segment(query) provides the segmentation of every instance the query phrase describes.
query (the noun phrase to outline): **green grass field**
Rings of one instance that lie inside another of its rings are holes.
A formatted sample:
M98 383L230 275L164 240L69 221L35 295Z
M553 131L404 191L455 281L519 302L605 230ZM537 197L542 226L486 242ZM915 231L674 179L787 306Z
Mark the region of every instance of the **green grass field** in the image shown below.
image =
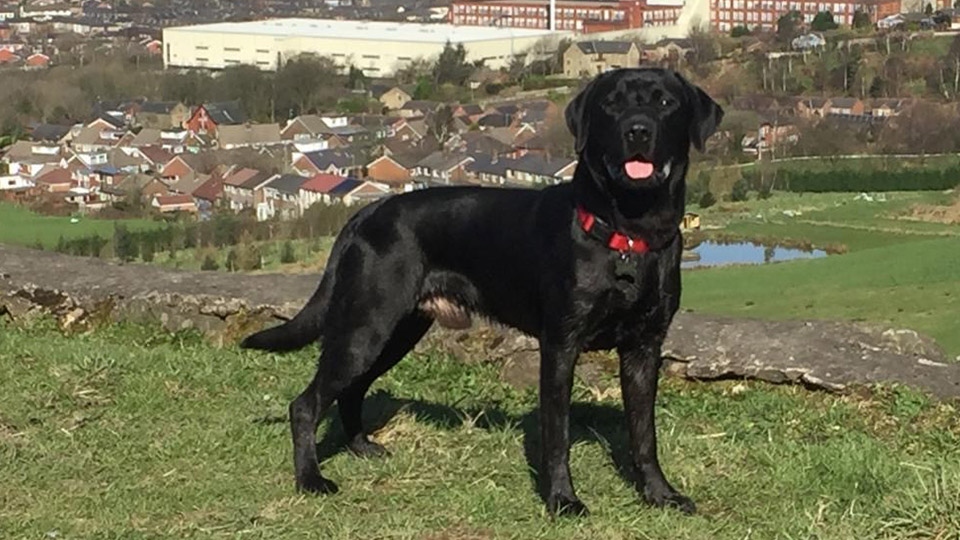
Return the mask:
M384 460L360 460L340 451L340 426L319 432L325 473L341 484L341 494L320 498L296 495L292 487L286 406L312 375L313 359L309 351L286 356L211 348L192 335L171 335L138 326L112 326L83 335L64 336L44 322L30 327L0 327L0 538L412 538L421 539L554 538L559 539L956 538L960 527L960 420L955 406L896 389L879 389L851 397L749 383L692 383L667 379L661 387L658 416L662 461L669 478L699 504L698 516L646 508L617 471L626 448L619 397L576 383L571 467L579 494L594 512L590 518L553 520L544 515L525 455L535 452L535 392L515 390L499 382L494 365L468 365L434 355L409 357L375 386L366 414L394 455Z
M887 202L854 201L854 194L776 194L771 200L721 204L702 213L704 226L719 227L713 234L750 239L810 242L814 247L845 246L848 254L821 259L751 267L730 267L685 272L683 306L698 311L765 318L796 318L862 320L911 328L934 336L952 356L960 355L960 326L955 315L960 311L960 226L901 219L914 204L939 205L952 201L952 194L911 192L886 194ZM803 214L793 217L784 216L783 210L799 210Z
M61 235L66 239L90 236L97 233L104 238L109 239L113 238L115 221L94 219L89 217L80 217L78 223L71 223L71 217L42 216L22 207L7 203L0 202L0 243L6 243L27 246L35 246L39 242L47 250L55 247ZM124 220L123 222L130 230L139 230L160 227L158 222L147 220Z

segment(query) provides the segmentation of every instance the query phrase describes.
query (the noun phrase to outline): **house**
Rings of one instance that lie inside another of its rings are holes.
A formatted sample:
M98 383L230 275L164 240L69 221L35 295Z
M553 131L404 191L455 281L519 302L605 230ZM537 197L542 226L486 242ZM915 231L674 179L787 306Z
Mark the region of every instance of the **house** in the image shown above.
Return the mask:
M175 156L162 166L159 176L171 184L186 176L199 172L199 168L202 157L191 154L182 154Z
M803 99L797 103L797 115L805 117L825 117L829 114L831 107L831 100L824 98L811 98L807 99Z
M644 60L650 62L662 65L673 65L678 66L686 61L688 55L694 53L694 45L691 40L682 38L677 39L673 38L666 38L658 42L651 47L644 51Z
M376 98L387 110L397 110L402 108L413 99L410 94L399 87L394 86Z
M889 99L883 99L873 100L870 104L870 114L875 117L882 118L886 118L899 115L904 107L904 100L896 98Z
M41 123L33 126L29 133L32 140L36 142L40 142L62 144L72 128L72 126L59 125L53 124Z
M355 154L348 150L325 150L323 151L293 154L293 170L301 175L310 176L321 173L327 173L345 176L359 176L362 172L363 164Z
M241 168L224 177L224 194L230 209L236 212L246 209L255 209L264 202L262 188L278 175L272 174L248 168Z
M212 212L223 198L224 192L224 187L223 176L217 173L211 175L206 181L193 191L192 195L195 200L199 214L201 219L208 219Z
M133 140L134 136L132 134L128 137L128 133L124 128L109 127L105 127L106 122L99 120L73 131L70 143L71 148L79 152L91 152L100 150L104 150L116 147L122 144L126 144Z
M288 121L281 131L281 139L287 141L307 141L318 140L332 134L331 127L327 120L323 116L309 114L298 116Z
M441 104L435 101L421 100L409 100L398 110L398 114L402 117L407 118L414 118L423 117L434 112L439 108Z
M276 217L283 219L292 219L301 216L301 210L299 194L302 186L310 179L306 177L292 174L283 174L275 177L268 183L263 186L264 198L264 203L257 206L257 219L262 221Z
M590 41L577 42L568 47L563 55L563 68L564 76L568 78L590 77L614 69L639 66L642 56L639 48L636 43L627 41Z
M791 42L791 47L796 50L808 51L810 50L821 49L825 47L827 42L823 36L819 34L811 33L796 37Z
M534 184L545 184L550 185L572 180L577 161L567 158L553 157L534 154L527 154L516 159L507 161L506 170L507 181Z
M197 213L197 207L194 198L188 195L179 194L159 195L154 196L150 206L162 213L183 212Z
M165 195L169 193L169 189L168 185L158 178L151 175L141 174L135 174L133 175L128 175L119 182L116 187L128 194L136 194L145 202L152 202L153 197L157 195Z
M341 201L344 205L351 206L355 204L374 202L391 194L390 189L386 186L373 182L350 179L346 179L331 190L330 195L332 199Z
M0 65L11 65L20 63L23 59L13 51L9 49L0 49Z
M164 165L170 162L176 156L159 146L147 146L139 147L136 149L146 162L149 170L154 171L158 171L162 169Z
M23 62L25 67L29 69L42 69L48 67L50 63L50 57L41 53L35 53L26 57Z
M473 157L463 154L435 151L419 161L414 168L414 177L417 182L423 184L430 184L447 185L455 183L461 183L468 178L464 167L473 161Z
M161 136L162 132L161 129L145 127L140 130L135 136L126 143L126 146L136 148L151 146L159 147L161 143Z
M339 175L321 173L308 178L300 187L298 194L298 202L301 214L316 203L329 204L333 202L331 191L338 185L347 180L347 178Z
M389 185L392 187L401 187L407 184L412 180L413 176L411 172L416 163L403 162L401 157L389 155L383 155L373 160L366 165L367 174L366 175L369 179Z
M208 134L215 137L219 126L243 124L247 120L238 100L229 102L203 104L195 108L183 126L186 129L199 134Z
M226 150L240 148L259 148L284 144L281 138L280 129L277 124L255 124L247 122L239 125L220 125L217 131L216 140L219 147Z
M0 191L8 191L28 189L34 187L35 183L30 179L22 177L19 175L0 175Z
M190 119L191 113L189 107L178 101L172 101L158 102L146 101L139 105L135 114L135 120L137 124L144 128L166 129L176 127L180 127Z
M70 170L63 168L56 168L42 175L35 179L35 184L46 192L55 193L65 193L69 192L75 183L73 176Z
M863 101L857 98L840 97L831 99L827 114L838 116L863 116L865 113L865 105Z
M498 155L480 155L473 156L473 161L467 165L465 169L469 177L481 183L499 185L504 185L507 180L506 174L508 158L503 158Z

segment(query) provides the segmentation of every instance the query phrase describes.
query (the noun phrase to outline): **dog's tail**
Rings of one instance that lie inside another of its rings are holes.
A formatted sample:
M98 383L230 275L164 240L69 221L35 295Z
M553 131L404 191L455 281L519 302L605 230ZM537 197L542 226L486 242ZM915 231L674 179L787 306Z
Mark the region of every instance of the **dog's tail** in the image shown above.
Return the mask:
M240 347L246 349L254 349L275 352L283 352L297 350L317 341L321 336L323 329L323 322L333 285L333 273L328 271L324 275L319 286L301 311L288 321L281 325L258 332L247 337L241 342Z

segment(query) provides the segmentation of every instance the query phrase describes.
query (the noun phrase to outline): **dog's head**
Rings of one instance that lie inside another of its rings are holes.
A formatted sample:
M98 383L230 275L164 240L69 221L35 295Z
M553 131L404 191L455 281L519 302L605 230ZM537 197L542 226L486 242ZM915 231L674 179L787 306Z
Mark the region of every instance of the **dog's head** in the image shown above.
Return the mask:
M688 159L690 144L702 151L706 140L715 132L723 116L723 110L704 91L673 71L655 68L617 69L599 75L570 102L565 112L566 124L574 136L578 158L593 172L622 187L640 189L659 185L671 177L671 169Z

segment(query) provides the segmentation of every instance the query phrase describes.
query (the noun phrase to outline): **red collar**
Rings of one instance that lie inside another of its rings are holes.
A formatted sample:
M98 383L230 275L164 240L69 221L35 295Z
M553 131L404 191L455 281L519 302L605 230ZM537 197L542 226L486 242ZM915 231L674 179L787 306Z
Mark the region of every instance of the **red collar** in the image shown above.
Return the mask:
M649 252L649 247L645 240L631 237L615 230L599 218L582 207L578 205L576 209L577 217L582 229L586 232L596 237L606 244L609 248L622 253L630 252L640 254Z

